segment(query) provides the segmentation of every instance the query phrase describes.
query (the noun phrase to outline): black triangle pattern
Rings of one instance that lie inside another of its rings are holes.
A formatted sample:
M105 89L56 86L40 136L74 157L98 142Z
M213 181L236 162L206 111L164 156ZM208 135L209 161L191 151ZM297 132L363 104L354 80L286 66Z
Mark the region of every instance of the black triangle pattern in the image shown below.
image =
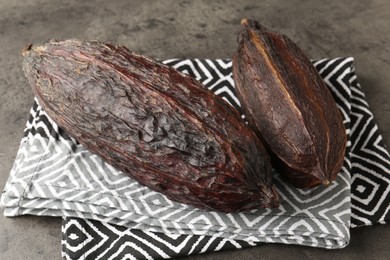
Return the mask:
M125 227L106 223L94 220L75 218L64 218L64 223L62 226L62 256L67 259L157 259L168 258L221 250L236 249L243 248L256 245L254 243L250 243L240 240L234 240L217 237L213 237L194 235L170 235L162 233L152 232L147 232L137 229L128 229Z

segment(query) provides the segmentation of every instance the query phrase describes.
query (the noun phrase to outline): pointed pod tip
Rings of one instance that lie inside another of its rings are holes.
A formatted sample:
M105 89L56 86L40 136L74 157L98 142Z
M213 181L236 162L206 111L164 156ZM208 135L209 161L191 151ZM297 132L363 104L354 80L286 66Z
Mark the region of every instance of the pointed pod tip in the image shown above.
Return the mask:
M280 205L280 199L278 195L276 195L276 197L275 195L269 203L269 207L272 208L278 208Z
M268 29L257 21L252 19L243 18L241 21L241 26L243 26L244 30L247 29L256 31L261 32L265 32L269 31Z
M41 54L47 50L47 46L43 45L36 45L30 44L26 46L22 49L22 56L25 57L32 53Z
M21 53L23 57L27 56L27 55L31 50L33 45L31 44L26 45L22 50Z
M241 25L249 26L248 25L248 19L247 18L243 18L241 21Z
M272 186L267 194L266 199L267 197L267 203L266 201L267 208L275 208L279 207L280 203L280 198L276 190L275 186Z

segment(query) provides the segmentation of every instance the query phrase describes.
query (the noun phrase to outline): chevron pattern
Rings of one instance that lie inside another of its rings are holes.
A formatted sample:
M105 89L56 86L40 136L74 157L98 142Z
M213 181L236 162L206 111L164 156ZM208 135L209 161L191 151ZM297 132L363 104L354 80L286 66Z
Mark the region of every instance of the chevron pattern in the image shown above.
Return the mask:
M365 96L357 79L357 77L353 70L350 81L352 96L351 119L354 123L351 129L351 137L353 141L351 157L352 165L353 169L352 174L351 191L352 209L351 218L352 220L351 227L355 227L371 225L378 223L384 224L390 220L390 156L384 145L373 116L365 99Z
M41 109L38 104L34 104L12 172L1 201L6 208L4 212L8 216L27 214L59 216L67 216L64 225L64 252L74 252L67 249L68 243L75 235L93 240L93 236L67 232L68 221L76 221L86 229L92 222L82 222L73 217L94 219L101 221L93 223L98 229L112 225L120 225L130 230L134 234L145 237L137 240L146 243L153 240L151 234L158 237L168 234L180 235L183 241L192 237L201 244L211 244L215 241L234 241L242 247L254 245L259 242L289 243L330 248L344 247L349 242L349 227L351 214L350 183L352 174L352 192L360 191L359 196L353 194L351 199L365 205L369 204L369 198L374 197L379 186L366 180L363 185L354 185L355 179L360 181L367 179L372 170L362 170L359 178L354 177L356 164L363 164L366 169L371 169L369 165L358 162L352 153L361 149L355 145L353 139L348 140L348 149L343 168L336 181L326 188L321 187L305 191L295 189L282 181L276 173L274 180L283 199L281 207L274 210L257 210L245 213L225 214L204 211L170 201L165 197L142 186L128 178L87 151L52 122ZM362 129L355 126L357 117L353 115L355 95L353 83L358 90L351 58L317 60L314 64L326 81L343 115L347 133L351 138L357 135L362 139L363 134L357 134ZM241 106L235 96L231 70L231 60L186 60L172 59L164 62L193 76L237 109ZM377 139L372 142L377 151L382 151L383 162L388 161L389 155ZM360 206L352 205L352 225L360 225L355 219L361 216ZM369 136L378 135L375 123L371 120L374 128L365 127L364 131L374 132ZM384 166L382 174L388 189L388 167ZM376 222L367 214L368 219L364 224ZM382 221L386 220L387 213L377 217ZM208 250L224 249L223 245L214 247ZM358 109L358 114L369 109ZM138 247L143 247L132 240ZM385 202L383 199L376 202Z
M105 223L93 220L74 218L65 219L62 229L63 240L62 247L62 257L69 260L82 259L153 259L170 258L173 256L184 256L194 254L198 254L211 251L218 251L222 249L237 249L257 245L254 243L250 243L239 240L227 239L219 237L211 237L192 235L183 235L164 233L158 233L136 229L129 229L125 227Z

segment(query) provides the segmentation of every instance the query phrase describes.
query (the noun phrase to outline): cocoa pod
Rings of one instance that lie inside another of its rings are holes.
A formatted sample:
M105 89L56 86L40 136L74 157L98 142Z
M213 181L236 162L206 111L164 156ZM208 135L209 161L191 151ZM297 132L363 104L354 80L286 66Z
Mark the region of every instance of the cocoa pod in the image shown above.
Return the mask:
M286 36L269 30L254 20L243 19L238 39L239 43L233 59L233 73L237 94L249 124L263 141L271 152L274 167L288 180L298 188L306 188L329 183L334 180L342 167L347 140L341 114L329 90L321 77L308 58L298 46Z
M67 40L65 41L51 41L44 44L25 47L23 53L25 74L39 102L50 118L88 149L110 164L149 188L162 193L173 200L203 208L226 212L241 211L264 207L278 207L278 197L271 180L271 165L268 153L253 131L241 120L240 115L221 98L216 96L194 79L152 59L136 54L124 47L90 41Z

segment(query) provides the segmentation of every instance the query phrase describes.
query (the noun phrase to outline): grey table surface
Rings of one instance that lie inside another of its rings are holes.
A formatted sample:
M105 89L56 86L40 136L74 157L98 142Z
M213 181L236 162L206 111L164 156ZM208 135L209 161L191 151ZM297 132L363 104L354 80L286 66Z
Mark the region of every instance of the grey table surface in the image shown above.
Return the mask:
M54 1L44 0L14 1L0 0L0 188L3 189L13 163L33 99L33 95L22 73L20 50L29 43L41 42L53 38L62 39L69 38L92 39L117 43L149 56L161 59L168 58L230 58L236 47L236 37L241 19L245 17L256 19L265 25L288 35L312 58L354 56L358 77L387 146L390 142L390 1L385 0L331 1L277 1L273 0L257 1L252 0L204 1L150 1L146 0L76 1ZM279 244L269 244L247 249L210 253L188 257L194 259L371 259L390 259L390 225L379 225L351 230L351 244L340 250L330 250ZM25 216L14 218L5 218L0 214L0 259L60 259L61 218L56 218Z

